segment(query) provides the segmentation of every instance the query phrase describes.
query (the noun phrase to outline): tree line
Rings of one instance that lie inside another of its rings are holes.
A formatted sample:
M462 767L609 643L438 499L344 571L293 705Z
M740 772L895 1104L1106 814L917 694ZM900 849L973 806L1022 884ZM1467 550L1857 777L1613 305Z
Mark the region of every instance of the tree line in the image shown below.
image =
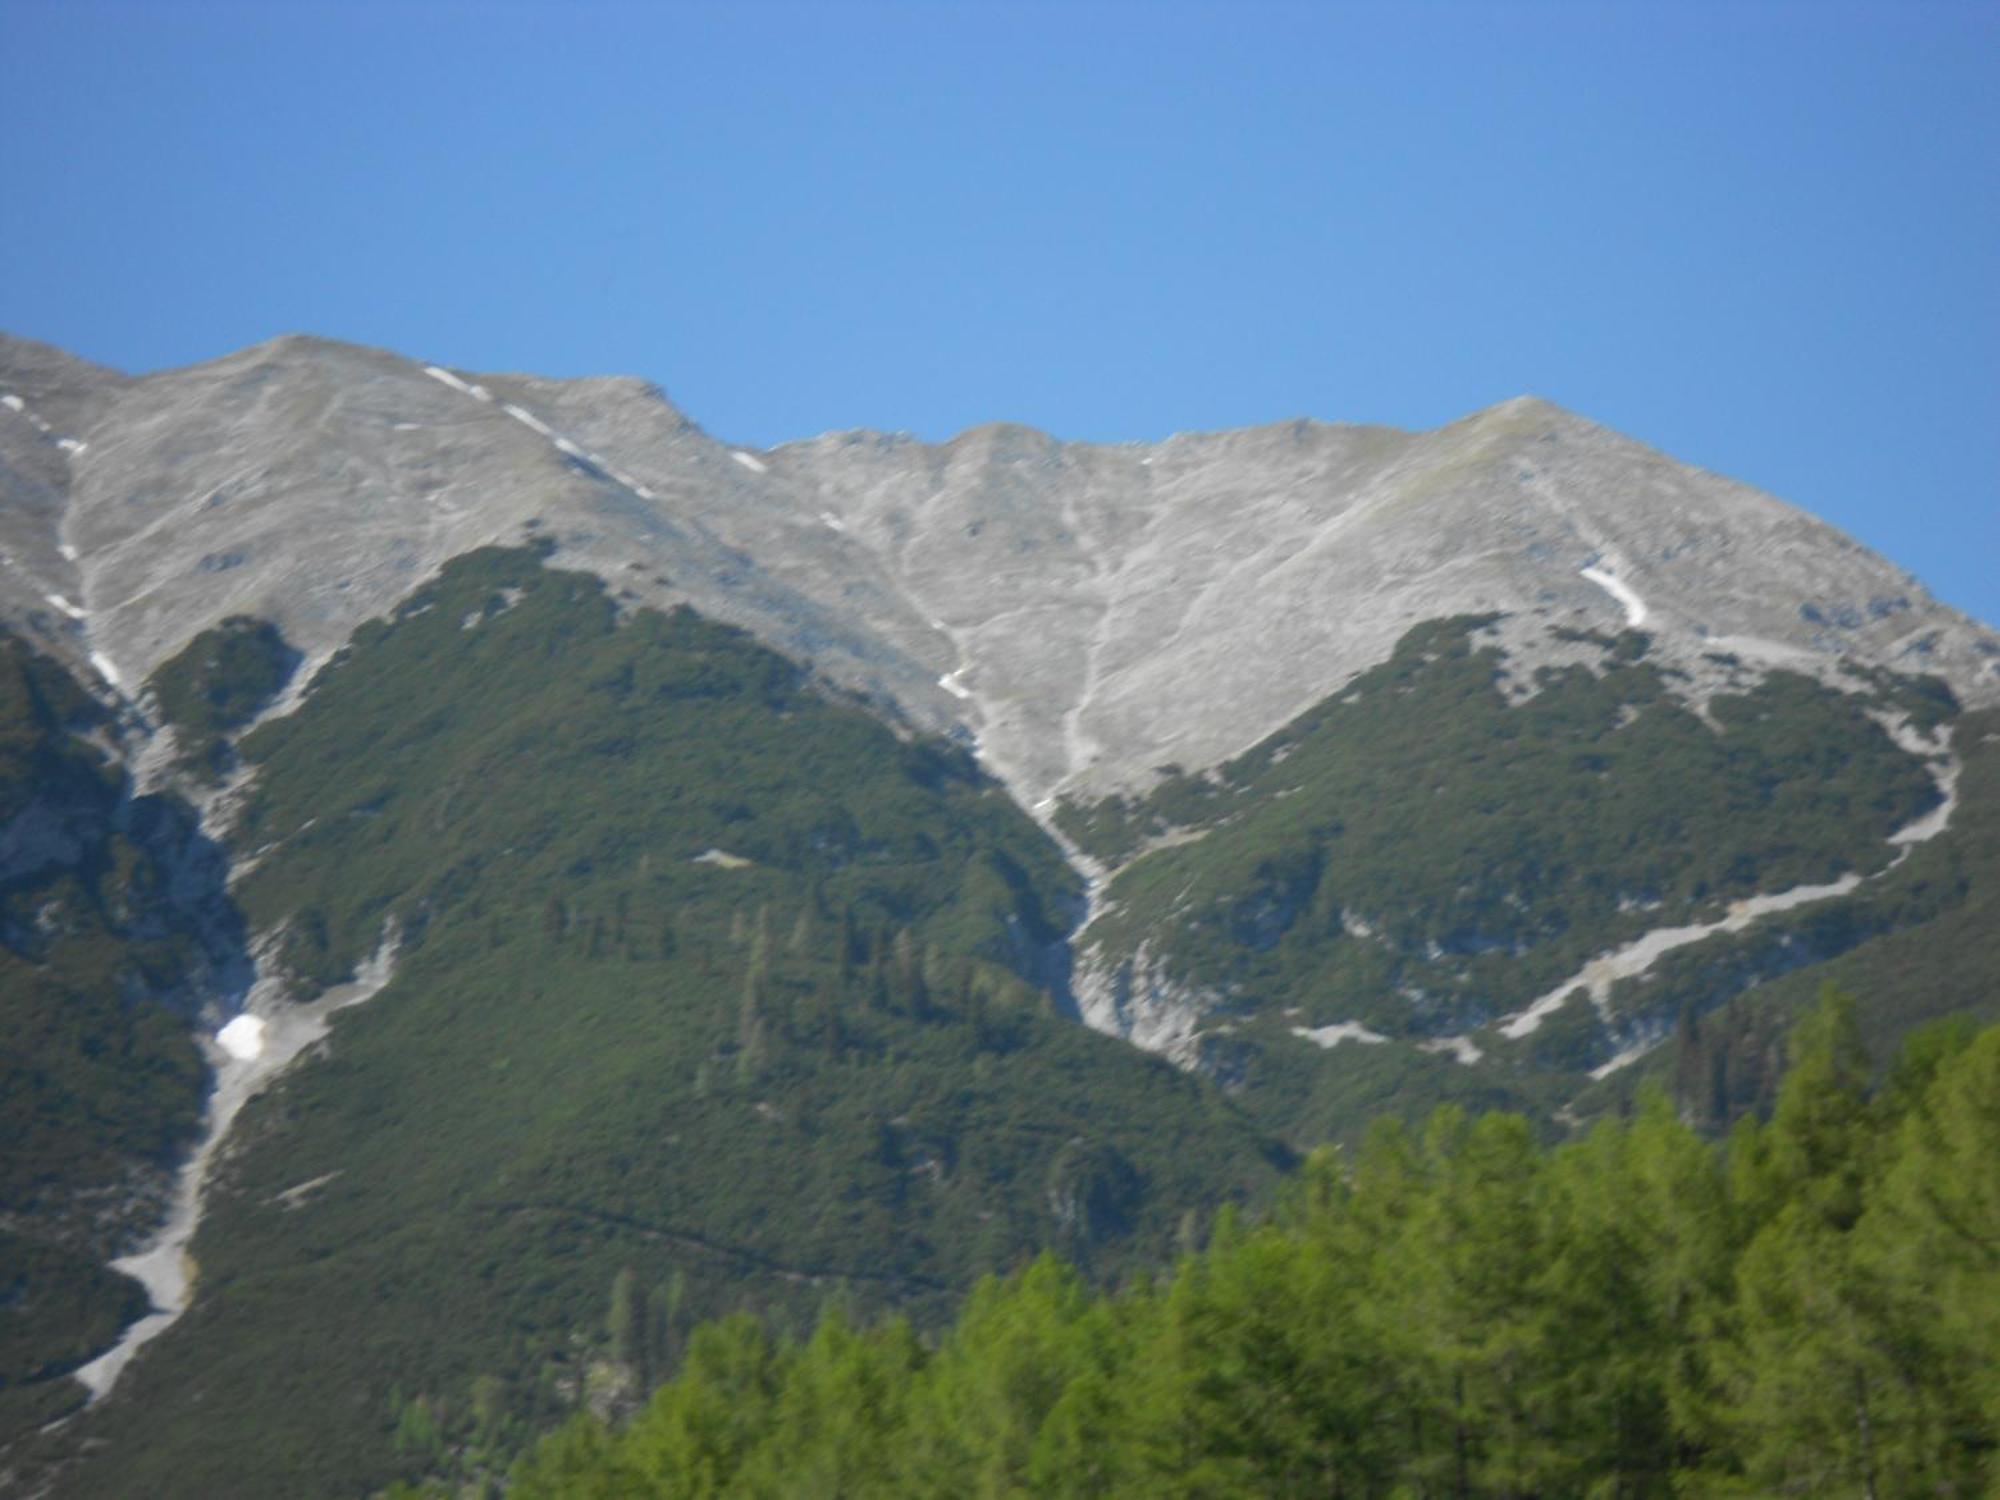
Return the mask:
M1662 1094L1566 1143L1545 1147L1522 1116L1439 1110L1420 1131L1382 1120L1352 1155L1322 1149L1298 1172L1277 1212L1254 1224L1225 1211L1172 1270L1102 1292L1053 1256L977 1286L948 1331L926 1338L900 1319L860 1326L835 1305L805 1339L785 1339L747 1315L699 1326L687 1340L679 1371L622 1427L583 1414L527 1452L508 1492L518 1500L727 1495L1371 1496L1990 1495L2000 1476L2000 1030L1948 1024L1915 1034L1886 1075L1872 1078L1845 999L1830 994L1789 1040L1790 1067L1770 1115L1712 1143L1682 1121Z

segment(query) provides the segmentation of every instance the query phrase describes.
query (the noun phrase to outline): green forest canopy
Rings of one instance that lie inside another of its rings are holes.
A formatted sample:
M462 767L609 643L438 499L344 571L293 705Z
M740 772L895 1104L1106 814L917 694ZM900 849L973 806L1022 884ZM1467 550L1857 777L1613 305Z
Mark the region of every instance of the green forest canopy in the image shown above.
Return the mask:
M1946 1024L1918 1033L1872 1092L1847 1001L1831 994L1793 1037L1794 1064L1769 1124L1745 1123L1719 1148L1680 1123L1657 1093L1634 1115L1547 1150L1520 1116L1440 1110L1420 1134L1385 1120L1353 1159L1316 1153L1267 1223L1220 1215L1207 1245L1168 1273L1101 1295L1054 1257L978 1286L943 1339L928 1344L899 1319L861 1328L835 1308L805 1341L779 1340L744 1315L696 1331L683 1368L622 1431L583 1415L540 1444L516 1469L513 1500L643 1496L1094 1495L1991 1495L2000 1473L2000 1030Z

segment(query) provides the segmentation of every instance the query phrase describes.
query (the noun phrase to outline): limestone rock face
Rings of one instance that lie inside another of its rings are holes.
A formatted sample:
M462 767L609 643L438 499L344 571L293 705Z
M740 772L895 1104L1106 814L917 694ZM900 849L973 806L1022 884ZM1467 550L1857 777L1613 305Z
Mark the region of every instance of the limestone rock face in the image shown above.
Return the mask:
M1523 623L1515 647L1533 658L1551 625L1614 630L1638 622L1699 690L1720 657L1830 672L1842 658L1942 675L1970 703L2000 700L2000 637L1936 601L1913 578L1797 508L1661 454L1535 398L1513 400L1427 433L1303 422L1126 445L1068 444L1017 426L977 427L939 445L872 431L829 434L760 453L733 449L704 433L643 381L472 374L317 338L287 337L205 364L131 379L22 340L0 341L0 615L129 691L194 635L234 613L273 619L313 667L452 556L484 544L547 538L558 564L599 572L631 603L685 603L733 623L926 727L967 734L1025 804L1144 785L1158 765L1206 766L1257 740L1380 659L1411 624L1444 614L1499 611Z

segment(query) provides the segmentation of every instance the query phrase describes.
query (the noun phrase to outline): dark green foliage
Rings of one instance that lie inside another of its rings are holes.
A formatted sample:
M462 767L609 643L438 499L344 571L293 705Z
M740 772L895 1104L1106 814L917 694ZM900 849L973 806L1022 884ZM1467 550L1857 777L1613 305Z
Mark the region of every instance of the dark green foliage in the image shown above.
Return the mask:
M1856 1024L1879 1067L1914 1027L1955 1014L2000 1020L2000 711L1963 714L1955 723L1955 748L1963 763L1950 833L1916 847L1899 867L1835 903L1766 919L1745 933L1715 937L1660 961L1649 984L1614 989L1613 1008L1656 1003L1661 995L1682 996L1691 1016L1677 1028L1672 1042L1637 1067L1588 1092L1577 1104L1583 1113L1616 1106L1649 1080L1668 1085L1683 1116L1719 1130L1746 1112L1768 1114L1781 1074L1783 1033L1827 983L1870 998Z
M104 1268L95 1258L44 1238L0 1232L0 1433L10 1437L82 1404L85 1389L64 1376L110 1346L123 1326L146 1312L146 1297L136 1282Z
M223 865L184 806L160 797L138 797L89 735L107 730L110 716L55 663L0 632L0 1033L0 1200L7 1230L0 1240L0 1438L46 1419L81 1393L63 1374L103 1349L136 1311L134 1284L100 1267L152 1223L156 1187L197 1125L206 1080L182 1012L200 990L225 990L242 976L242 936L223 895Z
M1355 1159L1316 1153L1271 1221L1247 1229L1225 1214L1206 1247L1165 1276L1103 1296L1052 1258L977 1288L935 1346L895 1320L863 1328L835 1309L803 1340L741 1318L695 1330L684 1370L620 1431L581 1416L523 1459L510 1494L519 1500L589 1496L1234 1495L1662 1496L1687 1494L1984 1496L2000 1478L2000 1141L2000 1028L1920 1036L1889 1086L1870 1096L1844 1004L1835 997L1800 1032L1774 1120L1716 1150L1674 1119L1661 1098L1556 1150L1539 1149L1522 1118L1440 1111L1419 1137L1391 1122L1375 1129Z
M535 555L491 550L460 559L388 620L365 628L292 714L245 738L258 777L238 837L264 857L237 892L259 929L288 923L287 958L306 988L340 981L386 937L401 934L394 980L379 997L338 1017L328 1053L249 1106L194 1249L203 1275L195 1308L136 1362L87 1433L108 1442L77 1474L78 1494L359 1494L401 1476L489 1477L510 1444L587 1404L616 1412L677 1363L692 1325L745 1306L804 1330L828 1297L933 1323L970 1284L1053 1245L1110 1279L1168 1255L1187 1204L1260 1200L1286 1160L1215 1090L1068 1019L1028 980L1075 890L1057 851L968 757L942 743L903 740L740 633L684 613L619 615L595 578L545 570Z
M156 669L147 683L164 721L178 731L183 764L203 775L215 775L228 767L227 735L247 724L278 695L295 671L299 658L271 622L247 616L232 616L192 639L183 650Z
M1867 712L1903 701L1841 695L1800 676L1777 672L1743 694L1712 700L1713 728L1673 697L1637 633L1605 638L1596 668L1541 669L1532 699L1509 704L1498 652L1477 645L1480 617L1417 626L1387 662L1208 777L1171 776L1145 799L1063 809L1067 831L1102 858L1126 858L1089 940L1115 960L1144 946L1173 979L1221 1001L1233 1035L1208 1041L1264 1119L1281 1128L1355 1128L1361 1110L1330 1120L1316 1104L1312 1069L1376 1071L1390 1064L1345 1044L1309 1067L1278 1055L1301 1046L1286 1030L1354 1020L1406 1041L1470 1031L1522 1007L1598 954L1653 928L1717 919L1737 897L1885 869L1896 852L1885 836L1935 804L1939 795L1921 760L1899 749ZM1534 1105L1546 1074L1575 1084L1618 1046L1585 1006L1522 1049L1482 1044L1506 1064L1499 1085L1519 1104ZM1170 832L1181 840L1129 857Z

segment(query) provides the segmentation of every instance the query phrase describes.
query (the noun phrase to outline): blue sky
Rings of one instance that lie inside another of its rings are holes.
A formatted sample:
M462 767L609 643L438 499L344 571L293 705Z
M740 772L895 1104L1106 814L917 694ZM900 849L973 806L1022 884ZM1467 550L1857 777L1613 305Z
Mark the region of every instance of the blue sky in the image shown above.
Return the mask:
M197 361L287 330L315 331L473 368L646 374L718 436L756 445L858 424L939 436L986 419L1023 420L1067 437L1119 440L1300 416L1427 426L1528 391L1812 509L1916 572L1948 601L2000 622L2000 7L1990 4L1527 3L1393 4L960 3L510 4L0 0L0 326L132 370Z

